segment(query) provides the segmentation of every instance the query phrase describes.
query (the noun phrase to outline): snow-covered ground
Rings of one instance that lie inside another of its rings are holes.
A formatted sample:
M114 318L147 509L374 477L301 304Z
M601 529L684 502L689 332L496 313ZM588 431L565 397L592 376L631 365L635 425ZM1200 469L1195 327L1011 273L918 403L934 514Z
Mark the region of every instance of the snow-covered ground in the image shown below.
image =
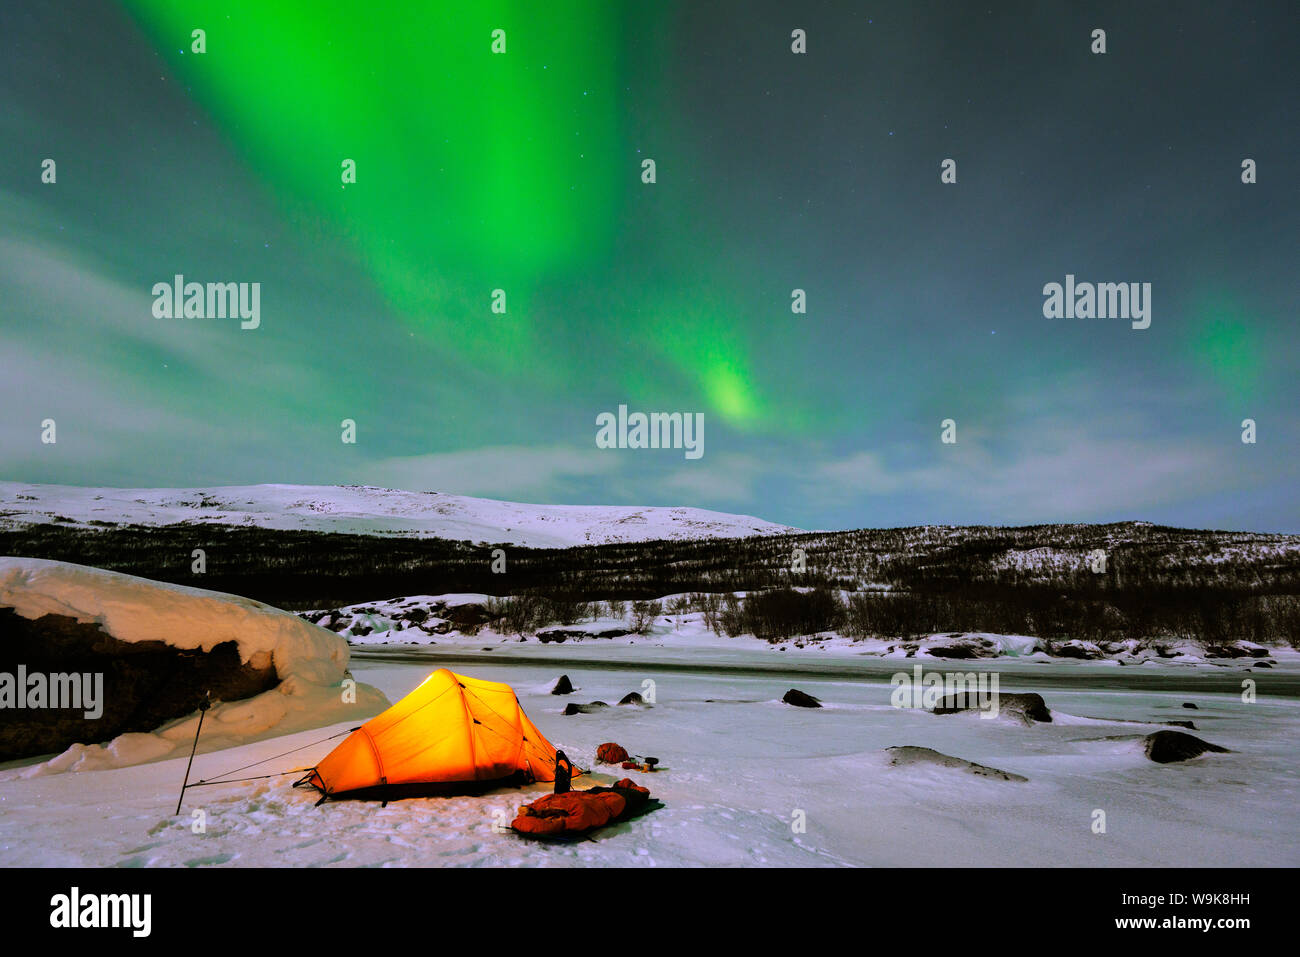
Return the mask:
M433 610L446 626L487 595L416 596L354 607L329 624L370 628L350 649L337 634L260 603L58 563L9 558L0 565L0 601L28 616L55 612L98 623L127 640L179 640L193 648L236 637L246 655L269 654L286 668L282 687L211 712L190 780L296 773L190 789L181 816L173 816L196 718L184 717L152 734L125 735L109 747L74 748L60 757L0 764L0 863L12 865L166 866L459 865L806 865L1041 866L1300 865L1300 654L1269 648L1264 656L1206 660L1191 646L1169 658L1133 647L1101 661L1053 658L1025 636L936 635L914 643L820 635L777 644L714 635L698 613L660 615L644 634L596 637L629 628L619 617L582 622L549 641L481 631L412 629L410 612ZM662 763L656 774L606 769L579 780L580 787L632 775L667 806L568 846L533 844L501 828L546 785L469 797L316 804L317 794L288 786L354 727L442 667L512 685L540 731L581 766L592 767L598 745L609 740ZM1000 693L1039 692L1055 715L1049 724L893 707L896 677L927 672L998 675ZM1190 733L1231 750L1173 764L1154 764L1143 752L1143 736L1192 720ZM928 763L892 763L888 748L919 747L1007 773L1011 779ZM359 684L360 703L340 711L337 682L346 663ZM973 643L991 656L957 661L936 656L956 641ZM823 701L819 709L794 708L780 700L793 687ZM593 713L563 715L566 704L609 703ZM565 697L549 694L561 673L577 688ZM644 696L647 706L614 704L632 691Z
M598 744L614 740L634 753L659 757L666 771L630 774L666 803L664 809L597 834L596 840L561 846L538 845L496 829L545 786L473 797L316 804L316 794L288 788L289 777L190 790L182 816L172 817L185 760L165 760L128 768L18 779L0 770L0 860L13 865L770 865L1089 865L1298 865L1300 854L1300 667L1284 660L1270 673L1203 665L1119 669L1097 662L1012 660L925 664L928 669L998 670L1002 691L1039 691L1055 714L1054 723L1029 725L971 714L942 716L891 707L889 670L910 670L914 663L749 647L690 648L662 634L633 644L487 642L484 649L400 646L355 651L352 672L396 701L439 665L512 685L538 728L581 765L590 766ZM208 777L304 745L313 745L247 773L305 767L327 754L343 723L199 756L194 777ZM1161 766L1144 758L1139 737L1175 720L1195 720L1197 735L1233 751ZM917 745L1029 778L1025 783L977 777L953 768L890 766L884 748ZM655 704L562 717L568 702L616 701L630 691L650 694ZM791 686L823 699L822 709L798 709L779 702ZM566 697L547 693L561 672L579 689ZM1240 681L1258 681L1258 701L1242 702ZM1106 814L1106 833L1093 833L1098 809ZM195 833L195 810L204 812L205 831Z
M85 525L95 522L160 526L190 523L365 534L432 537L543 548L619 542L779 534L798 530L753 517L687 507L581 506L525 504L431 492L416 492L361 486L261 485L179 489L120 489L0 482L0 527L57 522Z

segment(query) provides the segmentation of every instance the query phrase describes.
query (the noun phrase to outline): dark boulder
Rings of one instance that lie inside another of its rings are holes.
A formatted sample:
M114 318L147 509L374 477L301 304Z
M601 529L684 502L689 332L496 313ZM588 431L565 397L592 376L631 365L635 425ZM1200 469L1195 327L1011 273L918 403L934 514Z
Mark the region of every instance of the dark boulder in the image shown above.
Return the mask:
M1041 695L1034 693L998 693L998 715L1015 718L1025 724L1042 723L1052 723L1052 716ZM944 715L973 710L980 710L980 697L977 692L969 692L964 696L952 695L945 697L933 710L933 714Z
M797 707L808 708L818 708L822 707L819 699L796 689L791 689L783 696L782 701L787 704Z
M1162 730L1146 736L1143 740L1145 753L1150 760L1159 763L1171 763L1192 759L1206 752L1229 753L1229 749L1207 742L1195 736L1180 731Z
M1052 713L1046 705L1042 696L1036 693L999 694L999 713L1016 718L1027 724L1038 723L1052 723Z
M594 713L609 707L608 704L602 701L596 701L588 704L581 704L574 702L567 704L563 712L565 716L579 714Z
M556 695L564 695L572 693L575 690L567 674L559 677L552 688L549 694Z

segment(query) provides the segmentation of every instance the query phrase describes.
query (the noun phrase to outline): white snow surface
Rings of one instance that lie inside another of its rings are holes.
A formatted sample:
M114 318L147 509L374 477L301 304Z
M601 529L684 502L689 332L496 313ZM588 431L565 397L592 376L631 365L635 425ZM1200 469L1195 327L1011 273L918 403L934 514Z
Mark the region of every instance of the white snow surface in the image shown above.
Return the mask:
M929 636L907 650L899 640L856 641L829 633L771 645L751 637L719 638L694 614L666 614L644 634L549 643L490 631L413 636L410 629L366 636L370 643L353 651L352 673L378 689L375 700L349 713L313 711L300 728L285 718L259 736L230 735L217 723L192 772L200 780L261 760L258 772L307 767L322 759L360 719L407 694L438 666L511 685L538 729L592 775L576 779L580 788L631 776L665 803L665 808L596 833L593 840L558 846L527 841L497 826L549 788L502 789L474 797L316 803L317 794L288 787L291 776L190 790L180 816L173 816L194 717L141 742L118 740L118 754L72 752L37 768L0 764L0 861L11 866L989 866L1300 866L1300 653L1269 647L1270 670L1253 660L1162 657L1128 648L1123 661L1048 658L1027 636ZM1055 720L1036 724L892 707L893 680L921 666L928 672L997 672L1002 692L1041 692ZM1142 736L1190 718L1195 735L1232 751L1160 766L1144 757ZM957 768L890 765L887 748L908 744L1026 777L1025 782L976 777ZM661 761L654 774L594 765L596 747L607 740ZM981 660L937 661L927 650L960 637L988 639L997 655ZM374 603L377 624L413 607L482 600L485 595L424 596ZM647 706L611 706L595 713L563 716L568 702L617 701L631 690L645 695ZM792 686L820 698L821 709L792 708L779 700ZM563 672L579 691L564 697L548 693ZM1107 810L1108 833L1092 833L1093 811ZM195 808L207 814L204 834L190 829ZM1258 700L1242 701L1244 680L1258 683ZM84 773L49 775L61 761Z
M1293 664L1262 678L1260 700L1243 704L1232 674L1214 692L1164 689L1184 668L1151 675L1146 687L1124 689L1112 683L1125 670L1077 660L1044 665L1024 658L998 661L1003 691L1040 691L1058 720L1035 725L890 707L889 671L900 663L878 662L878 674L836 672L852 663L821 653L746 648L703 650L663 642L664 634L631 646L589 641L577 647L503 642L492 653L392 647L352 668L396 701L438 666L513 685L527 713L551 742L597 774L575 780L581 787L627 776L648 787L666 807L566 846L529 842L495 826L549 789L543 785L471 797L331 802L317 808L315 793L291 789L283 778L191 790L180 816L172 816L185 758L114 770L0 782L0 861L13 866L892 866L1295 866L1300 864L1300 700L1266 683L1281 677L1294 689L1298 672ZM281 760L310 766L337 744L320 740L347 723L196 758L194 775L204 777L304 745L308 748ZM1233 751L1159 766L1143 756L1140 736L1190 716L1200 736ZM1029 778L1028 782L1003 782L937 766L890 767L885 749L897 745L917 745ZM650 774L593 765L597 745L608 740L659 759L664 770ZM654 681L654 704L562 717L567 702L616 701L628 691L646 692L646 679ZM791 708L778 700L792 686L819 697L822 710ZM566 697L547 693L560 672L582 690ZM1092 833L1096 808L1108 811L1108 834ZM203 809L207 831L193 834L191 813ZM798 811L807 828L791 829Z
M406 491L364 486L261 485L176 489L120 489L0 482L0 527L55 523L92 526L94 522L164 526L187 523L414 537L432 537L543 548L667 539L726 538L798 532L793 528L752 517L688 507L584 506L527 504L431 492Z
M76 564L29 558L0 557L0 607L9 607L29 620L53 613L96 625L125 643L157 641L182 649L209 651L223 642L235 641L242 661L260 668L274 665L280 684L252 698L216 704L205 718L202 748L209 750L379 712L387 702L375 689L358 684L354 703L345 701L342 687L351 654L345 640L288 612L243 597L160 582ZM192 743L198 713L176 720L155 731L123 734L105 744L75 745L61 755L25 770L28 775L123 766L168 757Z

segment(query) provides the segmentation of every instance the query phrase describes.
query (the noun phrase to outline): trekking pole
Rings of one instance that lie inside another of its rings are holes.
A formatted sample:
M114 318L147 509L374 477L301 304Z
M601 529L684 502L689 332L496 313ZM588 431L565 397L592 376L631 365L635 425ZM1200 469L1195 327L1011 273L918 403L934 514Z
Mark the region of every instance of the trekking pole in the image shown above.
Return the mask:
M210 692L205 692L205 698L199 704L200 716L190 757L188 761L183 784L178 800L177 808L175 814L179 815L184 794L188 786L188 778L194 758L205 713L210 707Z

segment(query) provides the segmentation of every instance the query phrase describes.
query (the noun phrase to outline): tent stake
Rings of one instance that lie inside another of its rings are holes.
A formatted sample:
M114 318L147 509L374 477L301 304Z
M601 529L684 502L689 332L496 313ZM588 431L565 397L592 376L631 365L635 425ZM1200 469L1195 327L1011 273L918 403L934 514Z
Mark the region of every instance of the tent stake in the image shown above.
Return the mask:
M197 747L203 721L206 712L210 706L210 691L205 693L205 699L199 704L200 716L192 749L187 765L183 785L178 800L177 808L175 814L179 816L184 795L188 785L188 778Z

